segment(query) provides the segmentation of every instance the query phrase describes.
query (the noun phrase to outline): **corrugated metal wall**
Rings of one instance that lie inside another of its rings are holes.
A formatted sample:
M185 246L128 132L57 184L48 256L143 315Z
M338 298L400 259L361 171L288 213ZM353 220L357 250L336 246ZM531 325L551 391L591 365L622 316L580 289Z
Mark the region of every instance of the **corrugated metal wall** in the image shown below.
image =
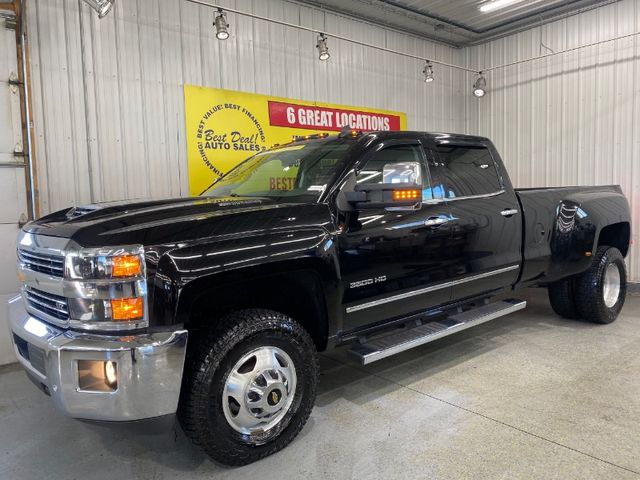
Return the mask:
M488 96L478 100L470 95L472 76L436 66L437 81L425 86L421 62L330 39L331 61L318 62L314 34L230 14L231 39L220 43L212 33L212 10L180 0L118 0L115 11L100 22L81 0L27 0L32 64L39 188L43 214L76 203L126 198L186 195L187 181L182 84L187 83L319 101L401 110L408 113L409 129L476 132L493 138L502 153L516 186L620 183L631 201L634 215L640 213L640 83L638 73L639 38L626 39L496 71L488 75ZM236 0L226 2L227 6L442 60L477 68L534 56L551 49L555 51L640 30L640 1L626 0L476 47L458 50L284 0ZM633 235L636 242L630 260L631 279L640 282L640 222L635 221Z
M631 280L640 281L640 119L640 37L631 37L491 72L487 77L488 88L486 97L478 99L470 94L473 76L468 74L465 83L466 131L491 137L501 152L514 183L518 187L575 185L620 184L632 205L634 245L628 263ZM544 54L612 38L640 30L640 1L624 0L616 3L466 50L466 60L470 66L490 66Z
M101 21L81 0L26 0L31 51L39 187L42 213L79 203L126 198L176 196L187 194L187 173L182 85L187 83L310 100L407 111L409 128L456 131L464 128L464 102L460 93L464 76L456 70L437 68L438 81L424 85L421 62L332 39L328 39L332 57L327 63L318 61L314 34L229 13L231 39L220 43L212 33L213 10L181 0L118 0L115 11ZM227 2L226 6L347 36L378 45L459 64L464 59L462 51L336 15L283 0L238 0Z
M19 229L18 223L20 216L27 213L27 193L25 187L25 169L17 165L24 159L15 155L16 147L23 145L21 122L20 96L18 90L12 90L7 81L12 73L16 74L18 67L16 54L15 31L0 27L0 160L4 165L0 170L0 271L6 273L0 276L0 357L0 365L15 361L14 350L7 324L7 302L14 297L19 288L18 276L13 274L16 262L15 251L15 242Z

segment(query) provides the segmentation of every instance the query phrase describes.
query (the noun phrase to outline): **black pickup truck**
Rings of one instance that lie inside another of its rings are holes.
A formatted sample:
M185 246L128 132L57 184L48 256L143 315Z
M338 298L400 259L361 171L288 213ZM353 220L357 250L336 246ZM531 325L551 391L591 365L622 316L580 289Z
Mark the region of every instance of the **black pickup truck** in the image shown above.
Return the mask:
M346 344L356 360L366 364L524 308L526 302L508 297L510 291L531 286L547 287L552 307L560 316L607 324L617 318L626 295L625 257L630 242L630 215L627 201L617 186L549 188L514 190L497 150L487 138L450 134L414 132L344 132L335 136L319 135L259 153L240 164L196 198L97 204L55 212L25 226L17 239L18 272L23 284L22 295L10 301L10 326L16 354L31 379L69 416L90 420L129 421L177 414L184 431L214 459L230 466L249 463L281 449L295 438L306 422L314 404L319 373L318 353Z

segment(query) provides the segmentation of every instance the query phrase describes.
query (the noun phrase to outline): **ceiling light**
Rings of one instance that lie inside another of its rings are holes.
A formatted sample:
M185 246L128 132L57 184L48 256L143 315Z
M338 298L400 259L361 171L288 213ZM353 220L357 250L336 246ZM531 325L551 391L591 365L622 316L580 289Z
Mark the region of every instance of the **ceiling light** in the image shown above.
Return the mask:
M115 0L84 0L87 4L97 12L99 20L107 15L110 12L114 5Z
M481 12L486 13L494 11L505 7L514 3L518 3L524 0L492 0L480 6L479 9Z
M220 40L225 40L229 38L228 28L229 26L226 21L226 15L222 9L218 9L218 13L216 16L213 24L216 30L216 37Z
M431 62L430 61L426 61L425 66L423 70L424 77L424 81L427 83L433 82L434 80L433 70L433 66Z
M319 34L316 47L319 52L319 60L324 61L328 60L330 57L329 50L327 44L327 39L324 34Z
M473 85L473 95L477 97L482 97L485 95L486 91L486 80L484 76L483 77L482 72L478 72L478 76L474 84Z

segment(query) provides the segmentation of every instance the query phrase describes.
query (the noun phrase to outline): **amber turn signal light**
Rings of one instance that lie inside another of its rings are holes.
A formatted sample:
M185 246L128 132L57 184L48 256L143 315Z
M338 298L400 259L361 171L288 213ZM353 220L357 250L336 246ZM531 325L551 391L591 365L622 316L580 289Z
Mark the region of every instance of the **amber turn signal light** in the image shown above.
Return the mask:
M394 201L418 200L420 197L420 190L416 189L405 189L401 190L393 190L392 197Z
M144 307L143 298L140 297L136 298L111 299L112 321L129 321L142 319L144 315Z
M139 256L133 255L124 255L120 256L116 256L112 258L112 277L129 277L136 276L141 274L141 261Z

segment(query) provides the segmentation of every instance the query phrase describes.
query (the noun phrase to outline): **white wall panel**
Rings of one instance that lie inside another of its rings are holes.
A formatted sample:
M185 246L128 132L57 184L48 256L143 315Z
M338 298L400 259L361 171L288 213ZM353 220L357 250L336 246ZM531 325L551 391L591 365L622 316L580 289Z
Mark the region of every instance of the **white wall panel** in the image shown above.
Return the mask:
M8 316L7 301L19 292L19 284L15 269L16 262L15 253L15 240L19 232L18 219L27 213L25 174L25 169L17 165L23 161L22 157L14 155L14 151L23 143L20 115L20 97L17 90L11 88L6 80L17 73L16 48L14 31L2 28L0 32L0 160L4 165L0 170L0 273L0 343L0 365L15 361L15 357L7 322Z
M331 61L318 62L315 34L230 14L231 36L225 43L216 40L212 30L213 11L182 0L118 0L115 11L101 21L79 0L29 0L27 9L32 61L35 135L41 205L43 214L76 203L129 198L185 195L188 190L182 84L187 83L319 101L407 111L409 128L423 130L464 131L491 136L502 153L515 184L520 187L554 185L620 183L630 200L635 219L640 213L640 89L638 58L640 39L629 38L495 71L488 75L488 95L480 100L469 95L473 76L435 65L436 82L424 85L421 62L330 38ZM493 65L545 53L540 41L555 51L640 30L640 1L626 0L475 47L458 50L285 0L227 0L227 6L454 63L465 62L472 67ZM633 225L634 248L630 260L631 278L640 282L640 221Z
M640 281L640 79L640 38L632 37L494 71L487 76L488 92L484 98L477 99L467 93L465 111L467 132L489 136L497 143L516 187L577 185L620 184L631 203L634 244L628 261L630 277L634 281ZM635 32L640 30L640 1L624 0L619 2L466 50L466 61L473 66L490 66L533 57L548 52L541 43L557 52L562 50ZM469 90L474 78L469 74L464 84Z
M74 204L126 198L178 196L188 192L182 85L186 83L312 100L407 111L410 129L462 130L464 102L457 89L462 83L462 74L437 67L438 81L426 86L422 80L422 63L329 38L331 61L318 62L315 34L229 13L231 37L225 42L217 41L212 30L213 10L181 0L119 0L114 11L101 21L80 0L28 0L27 10L32 62L34 115L41 206L43 214ZM344 35L453 62L464 60L461 51L329 13L283 0L227 0L227 6L299 24Z

